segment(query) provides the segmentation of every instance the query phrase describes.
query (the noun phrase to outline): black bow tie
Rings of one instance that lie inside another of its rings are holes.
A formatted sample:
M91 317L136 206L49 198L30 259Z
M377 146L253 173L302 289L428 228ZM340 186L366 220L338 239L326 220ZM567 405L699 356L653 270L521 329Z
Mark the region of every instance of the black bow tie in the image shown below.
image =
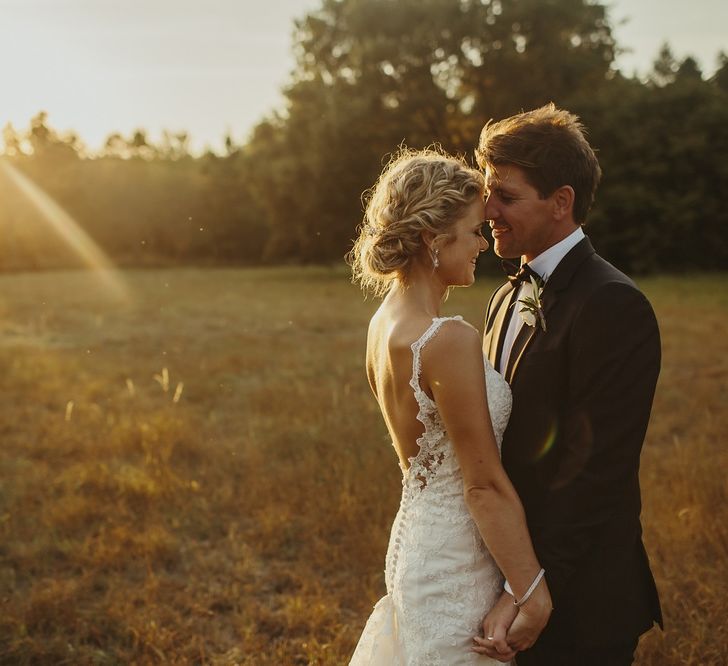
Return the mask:
M508 279L515 288L519 286L521 282L528 282L533 277L539 285L542 281L541 276L537 273L526 263L520 266L508 261L503 260L501 265Z

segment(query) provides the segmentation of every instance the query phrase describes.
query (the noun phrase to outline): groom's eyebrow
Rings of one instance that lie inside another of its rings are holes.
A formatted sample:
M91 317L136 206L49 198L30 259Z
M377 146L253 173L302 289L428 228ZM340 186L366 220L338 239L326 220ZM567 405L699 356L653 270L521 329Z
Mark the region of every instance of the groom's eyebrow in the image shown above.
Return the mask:
M486 189L493 190L500 190L504 189L505 181L499 177L499 176L496 172L492 172L485 180L485 185Z
M486 191L490 193L494 192L498 194L514 194L515 192L511 190L501 181L497 181L491 184L486 183Z

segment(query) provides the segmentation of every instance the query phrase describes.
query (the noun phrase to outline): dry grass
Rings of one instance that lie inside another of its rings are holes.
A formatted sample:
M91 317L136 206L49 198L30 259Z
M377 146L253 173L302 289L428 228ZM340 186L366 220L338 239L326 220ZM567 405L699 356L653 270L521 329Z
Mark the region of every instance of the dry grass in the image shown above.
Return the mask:
M15 664L345 664L373 602L381 595L383 558L400 487L395 457L367 388L361 365L366 323L376 303L363 301L341 270L143 270L123 274L132 295L128 303L115 302L91 276L80 272L0 277L0 435L0 663ZM645 279L643 286L655 304L664 337L664 366L642 466L645 536L663 597L667 631L648 634L639 648L638 664L719 664L728 653L728 586L724 572L728 540L724 440L728 386L728 276ZM472 289L455 292L445 308L478 324L492 283L485 280Z

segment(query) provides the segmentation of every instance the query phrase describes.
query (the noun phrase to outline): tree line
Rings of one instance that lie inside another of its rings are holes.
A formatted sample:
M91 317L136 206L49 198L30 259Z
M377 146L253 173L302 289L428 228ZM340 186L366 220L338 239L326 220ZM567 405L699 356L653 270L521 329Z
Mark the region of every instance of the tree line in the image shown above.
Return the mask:
M552 101L578 114L589 130L590 141L597 149L604 176L586 229L602 254L629 272L724 268L728 263L728 55L719 53L716 73L706 78L693 58L676 59L665 44L646 79L625 75L614 66L618 52L606 5L578 0L324 0L317 9L295 22L293 44L296 64L285 91L285 105L260 122L241 146L227 136L224 154L190 155L187 135L166 133L156 144L141 129L129 137L112 134L99 155L87 155L78 136L54 131L45 113L38 113L25 131L5 126L3 161L18 169L55 199L114 260L123 265L202 263L247 264L294 262L320 263L341 261L362 216L361 193L373 184L388 155L401 144L420 148L435 142L470 159L484 122ZM0 215L7 250L0 258L0 268L11 269L73 265L74 257L45 232L37 210L0 169Z

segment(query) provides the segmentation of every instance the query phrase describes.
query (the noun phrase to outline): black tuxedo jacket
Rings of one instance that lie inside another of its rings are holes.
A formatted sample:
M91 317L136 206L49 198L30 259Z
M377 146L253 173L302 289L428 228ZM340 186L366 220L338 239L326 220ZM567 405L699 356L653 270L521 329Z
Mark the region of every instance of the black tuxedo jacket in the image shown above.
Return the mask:
M649 302L630 279L596 254L588 238L584 238L566 255L545 283L542 299L547 331L524 324L514 343L505 374L513 393L513 410L502 445L502 462L524 505L530 533L553 598L554 613L539 640L547 643L598 646L632 639L662 620L658 596L641 537L640 510L639 459L660 367L661 350L657 322ZM497 369L510 313L519 316L511 306L513 287L507 282L494 293L487 309L483 351Z

